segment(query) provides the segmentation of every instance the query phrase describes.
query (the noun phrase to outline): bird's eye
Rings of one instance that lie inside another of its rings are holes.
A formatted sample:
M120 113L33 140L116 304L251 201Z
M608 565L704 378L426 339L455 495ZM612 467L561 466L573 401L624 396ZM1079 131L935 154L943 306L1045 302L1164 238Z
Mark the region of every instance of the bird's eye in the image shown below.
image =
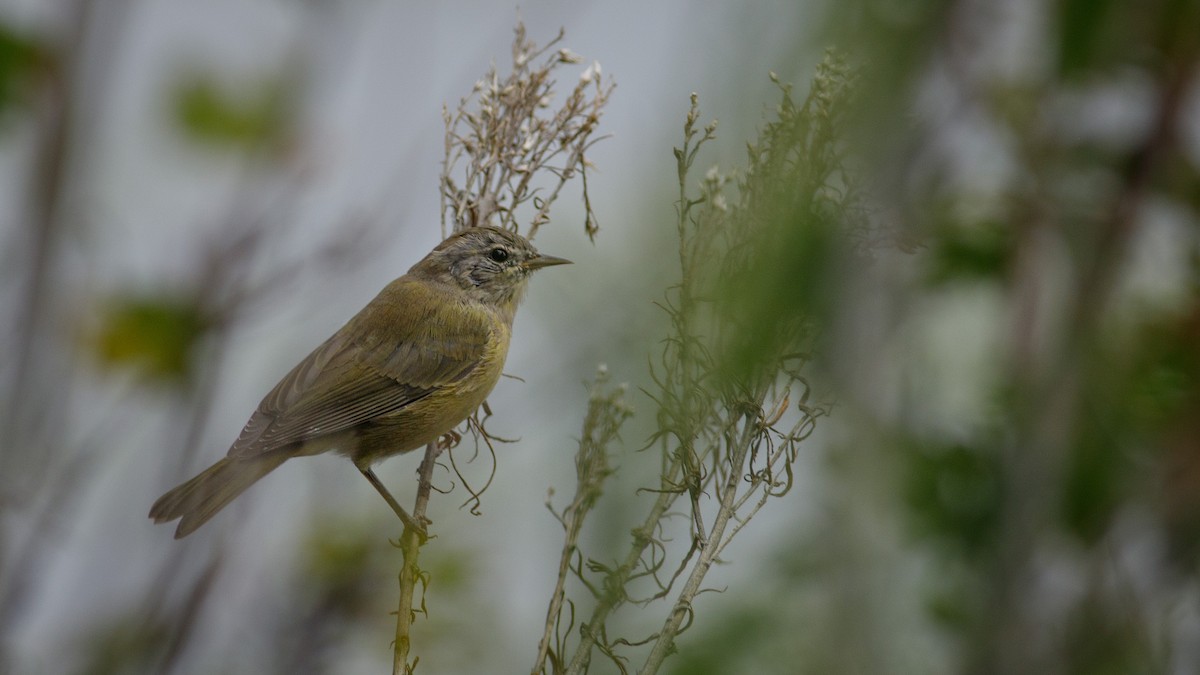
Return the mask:
M503 263L509 259L509 252L503 248L498 247L493 249L488 253L488 257L493 261L499 263Z

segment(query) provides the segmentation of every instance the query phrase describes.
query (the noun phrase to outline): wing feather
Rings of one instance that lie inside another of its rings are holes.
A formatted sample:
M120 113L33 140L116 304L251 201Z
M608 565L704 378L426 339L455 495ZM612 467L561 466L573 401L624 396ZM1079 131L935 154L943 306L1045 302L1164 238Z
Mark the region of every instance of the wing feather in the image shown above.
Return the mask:
M441 386L459 381L470 373L485 352L491 328L486 317L475 311L454 311L456 303L439 297L438 289L402 278L392 284L338 332L297 365L266 395L229 452L231 457L246 458L298 442L349 429L379 417L392 414L435 392ZM395 321L395 311L386 311L399 304L426 308L406 321Z

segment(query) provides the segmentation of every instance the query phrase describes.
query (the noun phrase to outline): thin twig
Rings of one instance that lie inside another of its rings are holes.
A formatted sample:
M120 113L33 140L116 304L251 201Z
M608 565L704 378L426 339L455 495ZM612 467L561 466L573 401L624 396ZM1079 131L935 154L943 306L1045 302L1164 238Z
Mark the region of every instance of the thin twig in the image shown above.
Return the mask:
M587 622L580 625L581 640L564 675L579 675L585 671L590 660L591 650L596 643L609 615L625 601L623 589L637 567L644 551L653 539L653 534L679 493L664 490L660 493L643 522L633 533L633 542L623 562L604 583L605 590ZM678 479L676 473L664 476L664 486ZM672 468L677 471L680 466L676 464Z
M421 533L406 524L398 545L402 553L403 562L399 577L400 589L394 647L393 675L411 675L415 670L419 657L415 658L409 663L409 655L411 651L411 629L415 614L413 604L416 582L421 581L425 586L425 579L418 564L419 552L423 544ZM441 448L436 441L427 445L424 458L418 470L419 476L418 490L412 512L412 518L418 522L427 522L426 515L429 500L433 489L432 476Z
M741 475L737 468L742 466L753 442L757 426L755 418L748 415L744 418L743 432L730 460L731 469L726 477L721 503L710 530L700 545L700 554L661 630L641 670L638 675L652 675L657 672L662 663L672 650L675 636L680 632L684 619L692 616L692 601L702 589L703 580L723 547L722 542L726 525L735 513L734 504Z
M543 633L532 673L538 675L543 674L564 602L566 578L571 570L571 560L577 555L579 534L587 516L600 497L603 484L611 473L608 463L607 446L617 437L621 424L632 414L624 401L624 385L611 390L606 389L607 369L602 365L598 370L584 422L580 446L576 456L577 482L574 498L560 516L556 514L566 533L555 586L547 612Z

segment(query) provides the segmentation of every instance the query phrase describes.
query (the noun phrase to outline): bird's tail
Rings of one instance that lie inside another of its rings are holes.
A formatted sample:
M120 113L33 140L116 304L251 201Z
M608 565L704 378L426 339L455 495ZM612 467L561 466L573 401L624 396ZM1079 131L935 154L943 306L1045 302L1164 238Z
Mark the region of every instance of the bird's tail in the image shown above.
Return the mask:
M151 508L149 515L157 524L181 519L175 534L177 540L193 532L253 484L288 459L289 453L276 452L245 459L224 458L193 478L171 490L158 499Z

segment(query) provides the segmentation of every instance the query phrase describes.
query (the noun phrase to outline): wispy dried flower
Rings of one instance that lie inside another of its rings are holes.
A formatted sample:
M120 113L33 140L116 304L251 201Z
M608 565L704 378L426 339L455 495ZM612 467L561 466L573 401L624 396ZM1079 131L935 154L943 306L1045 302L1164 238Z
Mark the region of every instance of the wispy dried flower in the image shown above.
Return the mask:
M585 213L585 232L593 238L598 228L587 190L587 151L603 137L596 137L599 120L614 86L611 80L604 80L597 61L585 69L576 85L555 111L555 71L562 66L580 63L584 59L567 48L552 49L564 37L562 32L543 48L528 40L523 24L516 25L511 72L503 76L493 67L477 84L471 95L461 100L453 113L445 109L445 156L441 181L443 232L488 224L523 232L531 238L549 219L549 210L567 182L577 175L581 176Z

